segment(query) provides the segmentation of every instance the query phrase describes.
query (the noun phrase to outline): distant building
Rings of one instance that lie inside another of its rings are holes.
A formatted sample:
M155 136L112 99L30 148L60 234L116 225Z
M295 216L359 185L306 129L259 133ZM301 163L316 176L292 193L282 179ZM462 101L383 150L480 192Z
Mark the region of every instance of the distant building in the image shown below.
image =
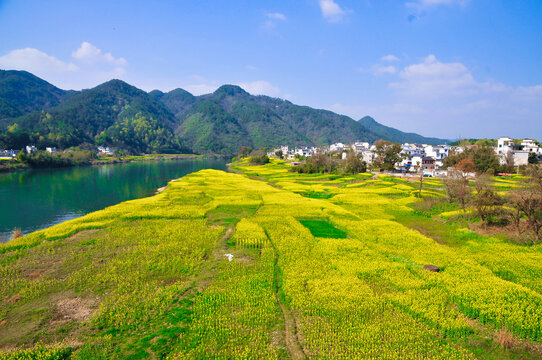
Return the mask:
M27 145L26 148L26 153L29 154L32 152L37 150L37 148L35 146L31 145Z
M12 159L16 157L17 153L15 150L0 150L0 159Z
M98 151L98 154L109 155L113 155L114 152L108 147L99 146L97 147Z
M56 147L46 147L46 151L52 154L52 153L56 153L57 151Z
M331 152L344 150L345 146L345 144L341 143L335 143L329 146L329 151Z
M445 159L449 154L450 146L448 145L441 145L435 146L429 145L423 150L425 150L425 154L426 156L434 158L436 161L440 161Z
M529 160L529 155L533 153L538 157L542 157L542 148L537 143L537 142L531 139L523 139L520 144L513 143L513 139L507 137L502 137L497 140L497 146L494 150L498 156L501 165L505 164L510 161L510 153L511 155L515 166L527 165Z

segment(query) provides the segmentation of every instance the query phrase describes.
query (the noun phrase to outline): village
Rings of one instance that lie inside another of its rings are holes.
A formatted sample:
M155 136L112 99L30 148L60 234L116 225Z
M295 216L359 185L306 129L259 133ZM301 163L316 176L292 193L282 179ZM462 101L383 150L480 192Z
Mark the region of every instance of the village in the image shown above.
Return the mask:
M457 154L463 152L470 144L452 146L447 144L436 145L403 143L400 154L402 160L395 164L395 171L403 173L418 173L423 172L426 176L438 177L447 176L447 171L444 166L444 160L451 154ZM351 144L335 143L325 147L298 147L280 146L270 151L266 154L271 157L280 157L290 160L300 160L318 153L339 156L345 160L347 153L353 151L369 166L376 160L376 145L359 141ZM536 140L531 139L515 140L509 137L500 137L495 143L494 150L501 164L510 164L516 167L525 166L531 163L537 163L542 160L542 148Z
M21 151L11 149L9 150L4 150L0 149L0 159L6 160L17 159L17 154ZM108 147L98 146L96 153L98 155L113 155L115 152ZM31 145L27 145L23 150L27 155L38 150L36 146ZM57 147L46 147L45 150L48 153L53 154L57 152Z

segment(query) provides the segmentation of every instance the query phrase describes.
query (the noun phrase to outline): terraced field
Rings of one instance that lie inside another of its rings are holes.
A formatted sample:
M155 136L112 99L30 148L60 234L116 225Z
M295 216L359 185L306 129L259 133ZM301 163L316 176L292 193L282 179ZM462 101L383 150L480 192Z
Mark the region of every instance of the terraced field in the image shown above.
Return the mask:
M262 166L250 166L241 162L232 168L237 174L205 169L170 183L167 189L154 197L126 202L0 245L0 348L4 349L0 359L141 359L145 358L194 359L532 359L542 357L542 254L539 247L514 245L498 237L485 237L458 226L441 223L438 215L431 217L414 210L418 185L390 177L362 174L354 176L294 174L281 161ZM424 196L443 196L438 181L429 181ZM426 265L438 265L440 273L422 269Z

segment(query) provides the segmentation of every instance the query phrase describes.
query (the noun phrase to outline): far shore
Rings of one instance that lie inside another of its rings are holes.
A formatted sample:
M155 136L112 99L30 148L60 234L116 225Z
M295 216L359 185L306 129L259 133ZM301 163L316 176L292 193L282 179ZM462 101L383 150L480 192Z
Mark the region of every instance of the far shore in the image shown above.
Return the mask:
M113 164L151 161L186 159L222 158L225 156L215 155L182 154L147 154L143 155L112 156L100 157L91 161L90 163L76 164L66 167L91 166L96 165ZM0 173L4 173L17 171L21 171L33 169L47 169L60 168L58 167L46 167L34 168L27 165L16 160L0 160Z

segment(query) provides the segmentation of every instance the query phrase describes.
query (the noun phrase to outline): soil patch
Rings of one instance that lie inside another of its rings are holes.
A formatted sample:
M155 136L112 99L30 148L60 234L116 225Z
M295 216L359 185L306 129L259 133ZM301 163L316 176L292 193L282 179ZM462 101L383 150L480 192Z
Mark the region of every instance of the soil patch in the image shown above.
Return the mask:
M92 314L95 301L89 298L84 299L80 297L70 298L63 299L57 302L56 307L57 316L56 316L54 321L68 321L73 320L78 322L82 322L88 320Z

